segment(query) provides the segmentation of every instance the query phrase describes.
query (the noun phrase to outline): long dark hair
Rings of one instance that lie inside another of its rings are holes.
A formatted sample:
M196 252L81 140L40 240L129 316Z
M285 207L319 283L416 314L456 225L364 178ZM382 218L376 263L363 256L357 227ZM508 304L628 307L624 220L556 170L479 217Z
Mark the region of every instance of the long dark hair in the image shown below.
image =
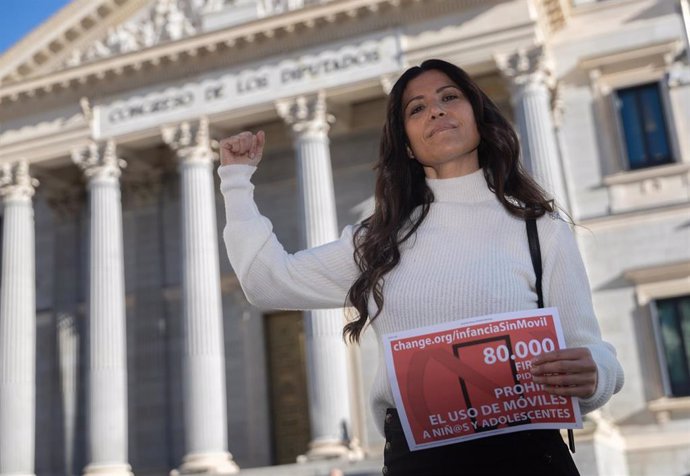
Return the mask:
M436 59L430 59L405 71L393 86L388 100L386 121L383 128L376 171L375 210L357 229L354 236L355 250L354 258L361 272L348 292L348 299L359 315L345 325L343 333L346 339L357 342L368 320L373 320L380 314L384 304L383 289L386 276L400 261L400 245L413 235L427 215L435 196L426 184L424 170L419 162L408 158L406 146L409 142L406 136L403 114L402 97L409 82L426 71L435 70L443 72L459 87L471 104L480 138L478 149L479 164L482 169L488 186L509 213L520 218L537 217L554 210L553 202L547 199L544 190L526 174L519 161L519 143L516 133L493 102L462 69L450 63ZM378 308L374 315L370 317L367 306L370 295Z

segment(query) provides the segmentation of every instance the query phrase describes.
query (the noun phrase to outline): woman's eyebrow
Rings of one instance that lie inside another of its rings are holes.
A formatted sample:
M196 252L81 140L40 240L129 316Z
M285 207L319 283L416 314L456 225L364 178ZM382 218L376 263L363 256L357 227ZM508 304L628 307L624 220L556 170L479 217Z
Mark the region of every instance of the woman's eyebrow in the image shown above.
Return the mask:
M461 91L459 87L453 84L450 84L442 86L436 90L436 93L439 93L444 90L448 88L454 88L460 91ZM410 103L415 100L420 99L421 99L425 96L422 95L418 95L408 100L406 104L404 106L403 110L406 110Z

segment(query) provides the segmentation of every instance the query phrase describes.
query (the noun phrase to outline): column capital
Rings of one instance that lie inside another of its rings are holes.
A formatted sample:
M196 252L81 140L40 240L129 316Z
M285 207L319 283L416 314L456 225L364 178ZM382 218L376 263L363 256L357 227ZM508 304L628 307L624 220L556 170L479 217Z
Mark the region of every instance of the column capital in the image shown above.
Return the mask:
M6 201L10 200L15 201L30 201L35 192L35 189L39 184L38 180L30 176L29 171L28 161L22 160L13 164L3 164L0 170L0 196Z
M109 139L105 143L92 141L84 147L76 148L72 151L72 160L83 172L85 176L89 181L98 180L116 180L120 178L122 168L126 167L126 162L117 156L116 148L116 144L113 139Z
M164 126L160 129L163 140L176 154L181 164L188 163L211 163L218 158L218 154L213 150L217 148L217 142L212 139L208 118L202 117L195 121L186 121L176 124Z
M327 112L325 92L320 91L316 94L310 95L304 95L293 98L276 101L275 105L279 116L291 127L292 132L296 137L313 136L323 136L327 135L331 124L335 123L335 117Z
M544 84L550 89L555 86L555 80L553 72L553 64L548 54L543 45L538 45L531 48L521 48L514 52L505 54L501 53L494 56L497 65L504 77L510 80L513 86L519 87L523 87L535 84Z

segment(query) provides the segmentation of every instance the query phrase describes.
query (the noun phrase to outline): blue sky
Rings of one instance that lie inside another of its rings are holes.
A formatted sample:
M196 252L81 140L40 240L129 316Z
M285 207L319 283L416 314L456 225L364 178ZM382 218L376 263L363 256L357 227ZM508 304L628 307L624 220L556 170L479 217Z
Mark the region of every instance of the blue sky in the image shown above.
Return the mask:
M69 2L71 0L0 0L0 54L1 54Z

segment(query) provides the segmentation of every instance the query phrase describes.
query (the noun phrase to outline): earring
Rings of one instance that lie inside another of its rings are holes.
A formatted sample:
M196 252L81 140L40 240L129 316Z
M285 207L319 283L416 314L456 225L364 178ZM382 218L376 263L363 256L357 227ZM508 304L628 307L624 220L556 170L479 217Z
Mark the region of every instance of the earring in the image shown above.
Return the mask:
M406 148L408 156L411 159L415 159L415 158L414 154L408 144L406 147Z

